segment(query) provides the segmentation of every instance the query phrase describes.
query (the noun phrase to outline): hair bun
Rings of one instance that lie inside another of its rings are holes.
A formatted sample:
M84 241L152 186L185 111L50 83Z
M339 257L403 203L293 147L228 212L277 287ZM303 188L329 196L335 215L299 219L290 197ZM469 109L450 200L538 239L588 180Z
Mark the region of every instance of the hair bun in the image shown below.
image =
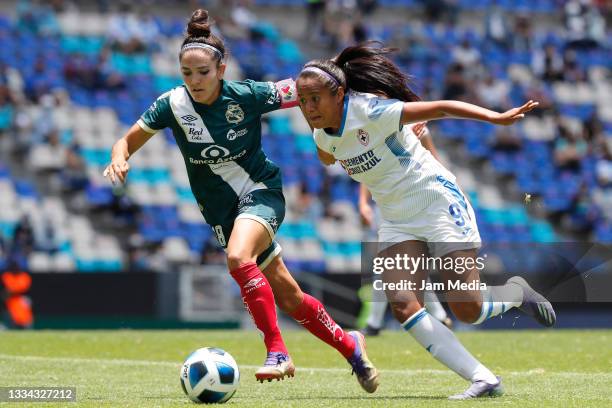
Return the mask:
M201 9L196 9L193 13L187 25L187 35L191 37L209 37L211 33L210 25L208 21L209 20L208 11Z

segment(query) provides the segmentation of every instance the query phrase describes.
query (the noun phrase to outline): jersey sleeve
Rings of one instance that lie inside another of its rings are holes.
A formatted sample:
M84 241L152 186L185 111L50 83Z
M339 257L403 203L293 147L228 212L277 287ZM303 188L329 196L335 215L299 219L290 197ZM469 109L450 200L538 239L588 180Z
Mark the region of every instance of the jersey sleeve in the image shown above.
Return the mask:
M328 143L326 143L326 139L323 133L320 129L315 129L313 132L313 138L315 143L318 148L327 153L332 154L328 145Z
M369 99L366 111L368 120L376 123L381 132L386 135L396 132L402 128L401 122L400 124L404 102L394 99L387 99L376 96Z
M297 92L295 86L295 82L291 79L287 79L279 82L263 82L247 81L251 90L253 96L255 108L262 114L279 109L282 109L297 106Z
M165 93L158 98L141 116L137 122L142 129L149 133L155 133L165 128L170 126L172 115L169 99L169 93Z

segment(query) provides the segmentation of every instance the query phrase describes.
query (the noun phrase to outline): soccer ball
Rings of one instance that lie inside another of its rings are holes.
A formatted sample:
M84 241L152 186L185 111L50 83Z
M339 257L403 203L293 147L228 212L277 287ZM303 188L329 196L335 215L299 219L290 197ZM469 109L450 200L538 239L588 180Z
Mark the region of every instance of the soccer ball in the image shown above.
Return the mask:
M180 374L180 380L182 388L186 395L193 401L197 403L223 403L230 399L238 388L240 376L238 367L236 362L230 354L219 348L206 347L198 349L189 355L182 366Z

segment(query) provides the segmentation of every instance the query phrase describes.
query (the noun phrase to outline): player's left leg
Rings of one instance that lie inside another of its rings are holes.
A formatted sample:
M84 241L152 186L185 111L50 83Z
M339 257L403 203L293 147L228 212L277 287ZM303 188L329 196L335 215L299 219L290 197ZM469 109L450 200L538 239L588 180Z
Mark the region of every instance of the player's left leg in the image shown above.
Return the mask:
M374 392L378 385L378 374L376 369L368 359L365 348L365 342L362 335L356 332L345 332L341 326L336 323L323 306L317 299L301 291L299 286L286 267L280 256L276 256L263 271L272 287L278 306L305 328L314 335L337 350L348 360L357 376L360 384L367 392Z
M496 286L489 286L483 290L476 288L469 290L456 290L449 294L449 305L454 314L462 321L475 324L480 324L486 320L503 313L515 307L533 317L541 324L547 327L554 325L556 318L554 310L549 301L531 288L523 278L516 276L509 279L504 285ZM478 268L474 266L470 268L462 267L459 274L455 270L443 269L441 273L443 281L459 281L467 283L480 282L480 276ZM454 251L444 256L445 259L449 258L453 261L444 264L452 265L476 265L477 249L467 249Z
M474 210L459 187L449 180L439 177L438 179L445 188L445 195L431 207L430 216L438 225L426 235L428 243L434 256L450 260L452 262L442 262L445 267L440 271L444 282L481 282L478 268L481 264L476 259L481 242ZM462 321L479 324L512 308L516 307L535 318L541 324L548 327L553 325L556 318L551 304L541 295L536 292L521 277L513 277L502 286L488 286L486 290L476 288L468 290L456 290L449 293L449 305L454 314Z

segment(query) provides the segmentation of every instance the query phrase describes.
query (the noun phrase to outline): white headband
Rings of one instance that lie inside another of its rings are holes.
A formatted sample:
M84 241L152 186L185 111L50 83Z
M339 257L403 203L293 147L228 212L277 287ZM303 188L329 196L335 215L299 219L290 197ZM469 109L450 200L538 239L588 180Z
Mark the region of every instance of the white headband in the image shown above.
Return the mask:
M183 52L189 49L197 49L195 48L211 50L221 59L223 58L223 55L221 51L217 48L211 45L203 43L197 42L192 42L194 43L189 43L183 46L181 50L181 52Z
M341 86L338 80L332 75L324 70L317 67L311 66L309 67L302 69L302 73L306 72L310 72L319 74L325 77L331 79L337 86Z

